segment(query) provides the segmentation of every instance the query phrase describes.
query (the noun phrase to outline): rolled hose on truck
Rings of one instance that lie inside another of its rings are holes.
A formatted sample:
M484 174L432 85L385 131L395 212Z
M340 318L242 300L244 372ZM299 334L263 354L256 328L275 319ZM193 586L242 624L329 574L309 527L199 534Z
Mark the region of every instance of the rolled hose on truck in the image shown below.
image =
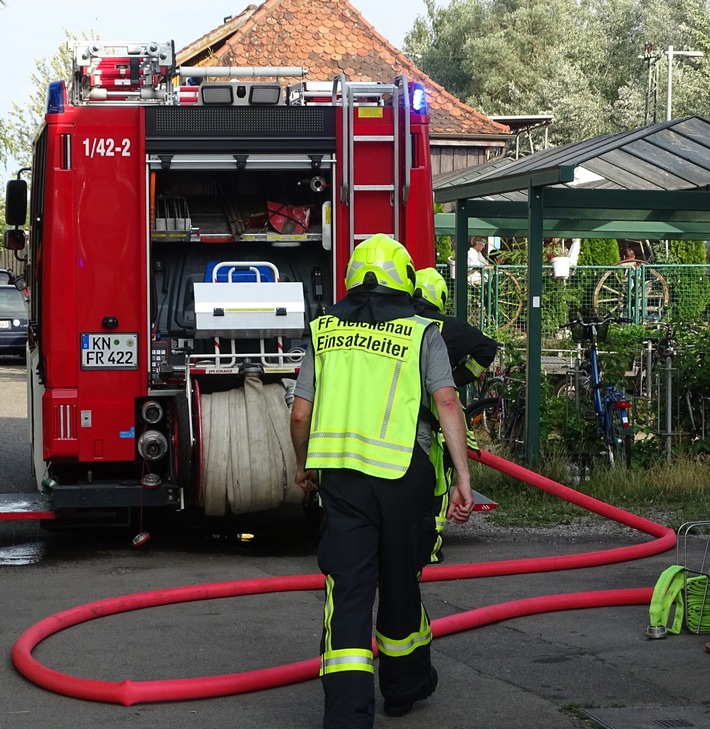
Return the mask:
M224 582L164 589L111 598L71 608L40 621L23 633L13 647L12 659L17 670L29 680L46 689L70 697L129 706L140 703L189 700L245 693L311 680L318 676L320 661L318 657L294 663L240 673L194 678L146 681L99 681L60 673L44 666L32 657L32 651L40 642L66 628L101 617L156 606L209 599L280 592L318 590L324 586L324 575L311 574ZM654 537L654 541L614 549L569 555L457 565L443 565L424 569L421 582L432 582L572 569L618 563L662 553L675 545L676 535L673 530L590 497L485 451L477 452L469 450L469 457L578 506ZM573 609L650 604L653 588L648 587L548 595L523 599L475 609L432 621L432 630L434 638L516 617Z

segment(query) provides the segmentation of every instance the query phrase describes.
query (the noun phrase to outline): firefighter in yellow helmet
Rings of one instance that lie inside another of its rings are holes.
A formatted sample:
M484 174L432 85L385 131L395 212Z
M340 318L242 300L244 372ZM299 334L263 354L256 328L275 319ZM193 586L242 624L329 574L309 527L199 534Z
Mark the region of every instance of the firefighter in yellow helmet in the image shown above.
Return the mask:
M483 373L494 361L498 345L496 341L487 336L478 328L459 318L444 314L448 293L448 286L446 280L434 267L417 270L416 275L416 286L414 300L416 311L421 315L442 322L441 329L449 356L456 387L463 387L471 383Z
M435 475L428 454L432 429L424 414L434 401L458 478L450 500L449 517L459 522L467 521L473 504L466 449L465 422L440 331L432 322L416 315L412 299L415 277L413 262L403 245L380 233L360 243L354 250L346 270L346 296L311 323L311 342L298 378L291 418L291 434L296 456L298 484L307 492L317 478L323 513L318 560L326 579L320 674L325 696L323 728L371 729L375 715L374 668L372 645L372 611L377 589L379 596L375 635L379 656L379 684L386 715L401 716L435 691L438 678L430 657L431 628L421 600L418 577L428 561L435 536L432 483Z
M438 323L446 346L456 387L462 387L470 383L491 365L497 350L497 343L474 326L455 317L444 314L448 291L446 280L434 267L417 270L416 274L414 302L417 313ZM442 544L442 534L448 509L448 495L452 473L445 442L437 421L435 411L432 415L433 439L430 455L436 474L434 509L437 535L430 561L436 563L443 561ZM467 434L469 447L477 448L474 435L469 430Z

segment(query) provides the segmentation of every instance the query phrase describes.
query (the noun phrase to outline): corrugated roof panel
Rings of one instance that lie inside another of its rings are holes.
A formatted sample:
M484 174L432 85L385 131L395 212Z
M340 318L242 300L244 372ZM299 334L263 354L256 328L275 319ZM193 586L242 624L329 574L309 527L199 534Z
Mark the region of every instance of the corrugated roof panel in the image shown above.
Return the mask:
M665 171L675 179L678 183L669 182L666 187L674 186L677 190L704 184L710 176L710 152L707 148L697 148L694 157L698 160L702 159L701 154L706 155L706 161L709 167L700 166L682 156L675 155L672 147L664 148L656 144L651 139L636 142L623 150L641 159L646 164Z
M672 168L673 157L667 157L662 160L654 152L660 151L650 145L644 145L637 143L606 153L602 158L619 167L625 168L636 178L636 182L628 189L652 189L656 187L663 189L685 189L691 186L686 179L675 174Z
M458 187L466 188L464 197L477 197L477 185L481 185L480 195L492 199L504 199L490 193L520 190L525 194L529 183L536 173L574 167L576 173L582 167L603 176L604 180L573 182L568 185L586 189L615 188L633 190L681 190L708 187L710 183L710 119L699 116L692 116L595 138L539 152L497 167L479 170L478 174L470 174L469 170L462 171L457 179L452 176L441 186L435 181L435 191L447 190L442 199L449 201L457 198L453 196Z
M620 157L613 157L610 155L605 155L604 157L595 159L585 163L586 167L605 178L607 186L619 189L636 189L639 181L636 173L625 165ZM650 184L645 185L645 189L665 189L662 185Z
M485 163L464 169L455 170L436 176L434 183L434 188L438 189L462 182L469 182L480 178L481 176L508 166L516 162L512 158L502 157L497 157Z
M708 127L710 120L703 116L696 115L682 119L673 129L674 132L682 135L693 141L700 146L707 148L710 146L710 139L708 136Z
M648 138L648 142L668 151L680 159L691 161L696 164L701 164L705 162L705 168L710 169L710 155L706 154L707 144L700 144L691 138L674 130L666 129L659 132Z

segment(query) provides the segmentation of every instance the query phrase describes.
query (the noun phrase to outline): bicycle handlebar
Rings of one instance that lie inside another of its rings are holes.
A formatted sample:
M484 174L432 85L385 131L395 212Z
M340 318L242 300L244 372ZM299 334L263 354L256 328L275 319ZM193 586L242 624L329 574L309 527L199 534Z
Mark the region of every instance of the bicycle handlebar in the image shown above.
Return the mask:
M611 316L602 318L598 317L584 319L581 315L576 318L564 323L558 326L560 329L569 328L575 325L592 326L599 326L608 322L612 322L621 324L626 323L631 323L634 321L627 317L623 317Z

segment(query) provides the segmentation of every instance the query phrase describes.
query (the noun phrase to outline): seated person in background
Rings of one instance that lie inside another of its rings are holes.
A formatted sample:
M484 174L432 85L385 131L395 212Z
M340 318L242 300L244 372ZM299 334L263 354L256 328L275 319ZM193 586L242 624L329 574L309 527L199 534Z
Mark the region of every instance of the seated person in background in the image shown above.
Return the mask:
M485 247L487 242L487 238L480 236L472 236L470 239L470 246L467 257L467 263L468 269L479 269L490 264L484 254ZM474 270L468 274L468 281L469 285L478 285L481 281L481 274L479 270Z
M622 258L616 265L627 266L633 267L637 266L640 262L635 256L634 250L630 247L628 247L624 250Z

